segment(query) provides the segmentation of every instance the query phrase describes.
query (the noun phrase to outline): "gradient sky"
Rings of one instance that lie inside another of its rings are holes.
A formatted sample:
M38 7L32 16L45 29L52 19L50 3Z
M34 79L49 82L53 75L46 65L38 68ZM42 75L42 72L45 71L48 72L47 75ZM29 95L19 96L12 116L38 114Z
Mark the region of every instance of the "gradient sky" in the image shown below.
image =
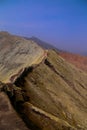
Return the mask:
M0 0L0 31L7 31L14 34L26 36L31 37L31 36L35 36L43 40L56 46L60 49L67 50L71 52L86 54L87 54L87 0Z

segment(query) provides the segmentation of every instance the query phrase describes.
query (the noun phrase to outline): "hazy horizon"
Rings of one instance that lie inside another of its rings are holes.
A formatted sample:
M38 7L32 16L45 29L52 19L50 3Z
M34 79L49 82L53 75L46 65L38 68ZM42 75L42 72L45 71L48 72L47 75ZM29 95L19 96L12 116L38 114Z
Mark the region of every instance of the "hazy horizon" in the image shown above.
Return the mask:
M35 36L35 37L39 38L44 41L53 45L60 49L65 50L71 52L83 54L87 54L87 8L87 4L86 0L54 0L56 1L50 0L46 0L42 1L40 0L34 1L36 0L25 0L27 1L21 0L14 0L16 1L10 0L1 0L0 3L0 31L7 31L13 34L29 37Z

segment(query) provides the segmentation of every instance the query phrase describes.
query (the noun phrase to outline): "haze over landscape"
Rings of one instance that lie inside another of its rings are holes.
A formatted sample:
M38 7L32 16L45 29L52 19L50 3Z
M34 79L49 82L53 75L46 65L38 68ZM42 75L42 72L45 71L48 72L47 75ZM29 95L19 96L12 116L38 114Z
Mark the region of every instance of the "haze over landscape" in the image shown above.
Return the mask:
M1 0L0 3L0 30L3 31L7 31L14 34L19 35L30 37L34 36L39 38L49 43L50 43L60 49L81 54L87 55L87 9L87 1L85 0L54 0L56 1L50 0L43 0L45 1L39 0L25 0Z

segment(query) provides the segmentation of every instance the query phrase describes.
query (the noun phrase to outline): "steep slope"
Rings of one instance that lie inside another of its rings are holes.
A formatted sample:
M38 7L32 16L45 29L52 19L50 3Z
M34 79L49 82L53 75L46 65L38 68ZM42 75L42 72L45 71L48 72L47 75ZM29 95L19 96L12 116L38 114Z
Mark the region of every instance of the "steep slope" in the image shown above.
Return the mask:
M0 34L0 91L0 96L1 100L0 105L0 113L1 111L0 120L0 128L6 130L6 129L13 130L11 129L25 130L29 129L34 130L87 130L87 73L84 72L80 70L73 65L69 63L65 60L56 52L52 50L47 51L38 46L36 43L30 40L26 40L23 38L17 36L9 35L11 34L5 32L1 32ZM15 108L17 112L14 111ZM17 113L18 111L19 115ZM23 120L20 119L22 118Z
M29 100L24 103L23 104L24 109L24 113L28 120L30 120L40 128L38 129L45 130L59 130L86 130L87 128L87 74L82 71L80 71L60 57L57 53L53 51L49 51L48 53L48 57L42 63L37 66L33 67L32 71L28 71L26 76L22 75L15 83L17 86L21 87L21 88L29 98Z

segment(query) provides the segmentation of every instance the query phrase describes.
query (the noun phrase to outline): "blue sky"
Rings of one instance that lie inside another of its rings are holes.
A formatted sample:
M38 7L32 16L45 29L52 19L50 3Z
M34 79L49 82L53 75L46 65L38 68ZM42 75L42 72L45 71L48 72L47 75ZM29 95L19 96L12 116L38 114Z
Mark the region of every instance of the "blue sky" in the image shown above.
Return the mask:
M35 36L43 40L56 46L60 49L67 50L71 52L80 53L87 53L87 1L85 0L0 0L0 31L8 31L11 33L19 35L28 36L28 37Z

